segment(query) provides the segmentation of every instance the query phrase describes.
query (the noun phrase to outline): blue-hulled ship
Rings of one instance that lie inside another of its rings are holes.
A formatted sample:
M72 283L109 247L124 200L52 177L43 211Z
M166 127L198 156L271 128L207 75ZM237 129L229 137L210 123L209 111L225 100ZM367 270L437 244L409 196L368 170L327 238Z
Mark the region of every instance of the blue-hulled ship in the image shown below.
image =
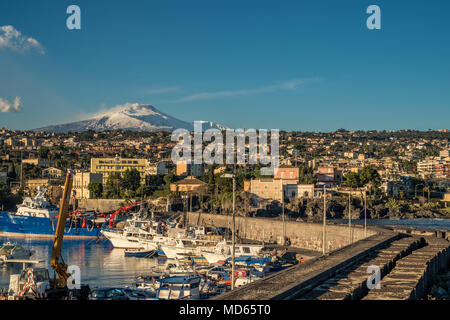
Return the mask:
M26 197L23 202L18 208L17 213L5 212L0 212L0 236L19 237L28 237L43 238L54 237L59 211L57 207L50 204L45 195L45 188L39 187L36 197ZM71 218L67 219L64 238L81 239L85 239L103 237L100 232L100 225L97 225L93 219L88 218L81 216L71 216Z

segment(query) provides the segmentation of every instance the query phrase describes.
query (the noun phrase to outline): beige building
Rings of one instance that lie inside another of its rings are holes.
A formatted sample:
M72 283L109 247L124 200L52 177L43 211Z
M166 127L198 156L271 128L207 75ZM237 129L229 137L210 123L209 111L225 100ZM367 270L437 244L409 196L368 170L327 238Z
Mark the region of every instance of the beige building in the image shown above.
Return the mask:
M62 170L58 168L53 167L49 167L49 168L43 170L43 175L46 177L52 178L56 178L58 179L63 177L63 170Z
M176 164L176 175L179 176L193 176L197 177L203 175L204 173L204 165L202 164L195 164L191 163L189 164L185 162L180 162Z
M96 173L92 173L88 171L76 170L73 177L73 190L75 194L75 199L88 199L92 197L88 189L89 184L92 182L102 183L102 174Z
M167 175L169 172L169 166L170 168L168 161L158 161L160 162L148 164L145 171L147 175Z
M189 176L177 182L171 183L170 187L171 191L176 192L197 192L201 193L207 191L207 183L204 182L192 176Z
M117 156L114 158L91 158L91 173L98 173L102 174L103 180L103 184L107 183L108 178L111 173L120 173L122 176L127 170L136 169L140 173L141 179L141 184L145 184L145 171L149 162L145 159L135 159L121 158Z
M33 165L38 166L45 168L47 168L51 165L49 160L48 159L36 158L31 158L27 159L22 159L22 163L25 164Z
M283 190L283 182L281 179L267 178L261 178L257 179L252 179L250 183L250 190L249 190L251 198L257 203L262 200L274 200L282 202Z
M28 179L27 181L26 179L26 184L25 184L29 191L33 193L34 192L36 191L38 186L49 187L50 183L50 180L48 179Z
M307 184L289 183L285 179L265 178L260 178L244 182L244 190L250 193L252 200L257 204L262 201L276 201L281 202L286 201L292 198L313 198L315 195L315 188L314 184Z
M293 198L313 198L315 195L315 188L314 184L287 184L285 185L284 186L284 194L286 199Z

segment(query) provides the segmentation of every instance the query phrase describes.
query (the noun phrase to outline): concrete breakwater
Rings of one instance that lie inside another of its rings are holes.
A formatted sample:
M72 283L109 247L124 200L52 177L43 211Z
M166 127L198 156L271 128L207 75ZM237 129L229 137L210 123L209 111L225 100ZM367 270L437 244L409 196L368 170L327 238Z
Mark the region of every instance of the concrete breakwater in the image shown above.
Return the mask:
M433 236L413 236L380 229L380 233L343 248L291 268L220 296L218 299L263 299L338 300L391 300L424 299L440 273L444 273L449 269L450 257L450 242L444 239ZM371 275L367 268L376 266L380 271L380 288L368 286L367 281Z
M292 247L307 249L321 252L323 243L323 224L292 221L286 221L283 228L283 221L275 219L265 218L235 217L237 234L242 238L258 241L282 243L283 233L284 229L286 237L289 238ZM333 224L326 227L326 250L329 252L341 248L350 244L350 237L348 225L337 225ZM189 224L198 224L208 226L232 228L232 218L231 216L202 213L192 213L187 213L187 219ZM365 238L364 229L360 226L352 225L351 231L352 243ZM374 228L367 229L367 236L371 236L377 233Z

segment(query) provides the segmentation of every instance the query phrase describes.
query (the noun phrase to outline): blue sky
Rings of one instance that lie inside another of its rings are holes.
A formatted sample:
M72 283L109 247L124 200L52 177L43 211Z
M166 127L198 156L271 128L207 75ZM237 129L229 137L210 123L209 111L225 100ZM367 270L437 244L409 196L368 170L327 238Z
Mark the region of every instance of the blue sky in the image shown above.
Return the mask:
M339 128L356 129L436 129L448 127L450 116L450 18L450 2L446 0L422 1L355 1L302 1L298 0L268 1L263 0L227 1L194 0L188 1L56 1L2 0L0 4L0 26L12 26L20 32L23 39L33 38L37 43L28 41L19 43L24 48L13 48L0 44L0 98L8 112L0 112L0 127L27 129L80 120L99 111L130 102L151 104L166 113L187 121L208 120L236 128L272 128L307 131L331 131ZM68 30L66 26L66 7L76 3L81 9L81 30ZM376 3L381 9L381 30L368 30L366 26L366 7ZM16 96L20 98L20 112L12 112Z

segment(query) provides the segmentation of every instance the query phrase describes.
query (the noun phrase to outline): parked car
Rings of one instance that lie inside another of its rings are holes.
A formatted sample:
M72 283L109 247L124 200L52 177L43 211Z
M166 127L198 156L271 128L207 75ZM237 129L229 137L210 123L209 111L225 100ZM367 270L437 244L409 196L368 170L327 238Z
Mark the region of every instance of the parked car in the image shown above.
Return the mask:
M97 289L91 290L89 297L90 300L129 300L128 296L123 289L117 288L103 288L101 289Z

